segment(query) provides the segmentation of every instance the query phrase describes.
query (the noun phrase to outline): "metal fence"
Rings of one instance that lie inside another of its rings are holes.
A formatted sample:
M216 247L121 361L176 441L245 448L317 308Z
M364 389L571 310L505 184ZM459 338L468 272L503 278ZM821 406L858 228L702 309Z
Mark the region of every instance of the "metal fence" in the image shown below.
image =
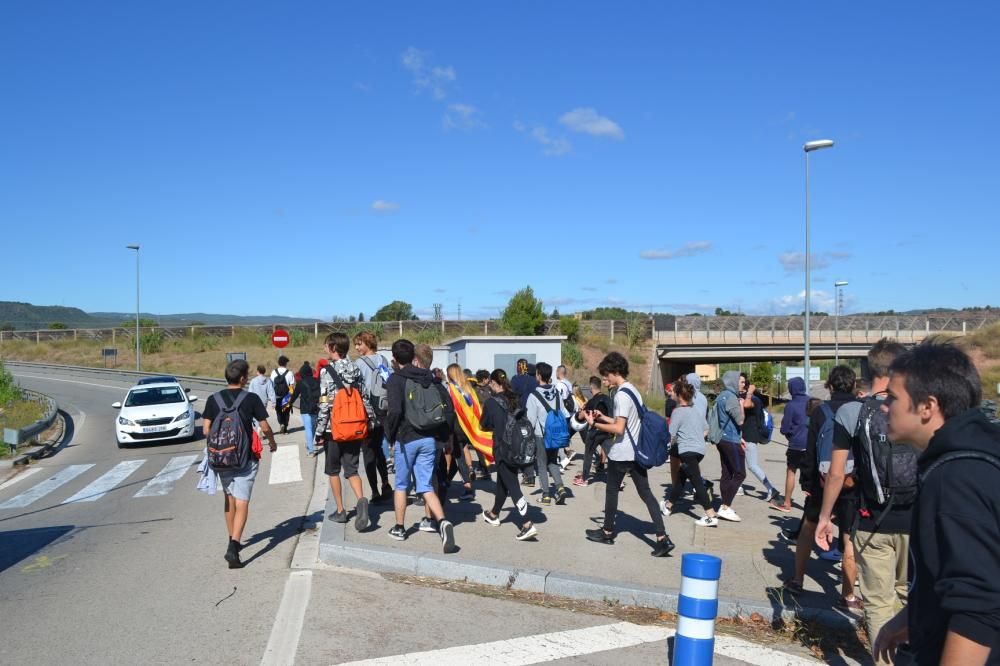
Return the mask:
M30 440L51 426L55 419L58 412L58 405L54 399L42 393L21 388L22 399L39 403L44 407L43 417L32 424L19 429L4 428L4 442L11 446L18 446Z

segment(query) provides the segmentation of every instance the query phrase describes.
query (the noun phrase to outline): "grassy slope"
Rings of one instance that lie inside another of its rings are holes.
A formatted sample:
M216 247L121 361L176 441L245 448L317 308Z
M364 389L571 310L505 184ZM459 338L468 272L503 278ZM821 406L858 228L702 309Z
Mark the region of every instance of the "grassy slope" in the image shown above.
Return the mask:
M997 386L1000 381L1000 324L995 324L979 330L961 339L962 346L970 352L980 372L984 398L998 400Z

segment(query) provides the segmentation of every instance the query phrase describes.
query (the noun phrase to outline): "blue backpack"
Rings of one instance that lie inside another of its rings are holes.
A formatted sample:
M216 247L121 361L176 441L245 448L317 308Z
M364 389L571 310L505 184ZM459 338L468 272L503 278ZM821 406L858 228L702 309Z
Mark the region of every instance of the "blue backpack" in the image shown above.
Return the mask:
M770 442L773 435L774 427L773 416L766 408L762 408L763 418L762 416L761 430L761 434L766 438L766 442Z
M537 389L533 393L544 407L547 413L543 427L543 435L544 447L549 450L564 448L569 445L570 435L567 419L560 410L549 405ZM559 404L558 392L556 392L556 404Z
M635 455L635 462L645 469L653 468L664 464L668 458L670 439L669 427L665 418L659 414L649 410L641 404L635 394L628 389L622 389L634 402L640 418L640 431L638 442L633 438L626 425L625 431L631 442Z

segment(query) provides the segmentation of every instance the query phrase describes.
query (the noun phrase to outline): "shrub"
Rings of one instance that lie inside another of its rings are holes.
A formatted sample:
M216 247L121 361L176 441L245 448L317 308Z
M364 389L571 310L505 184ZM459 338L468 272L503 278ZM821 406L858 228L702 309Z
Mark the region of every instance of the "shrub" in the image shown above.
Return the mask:
M155 354L162 350L165 337L163 332L158 330L140 335L140 347L143 354Z
M579 320L573 317L565 316L560 318L559 323L559 329L561 333L567 337L568 341L575 343L578 341L579 330L580 326Z
M48 327L51 330L65 330L69 327L64 323L60 322L51 322Z
M561 346L561 353L563 363L575 369L582 367L583 363L583 355L578 346L572 342L564 341Z
M646 364L648 359L642 354L637 352L633 352L628 355L628 360L630 364L637 365L641 365Z
M20 398L20 390L13 375L5 368L2 361L0 361L0 405L9 403L16 399Z
M290 346L297 347L305 346L311 343L312 336L304 330L296 329L290 330Z
M544 331L545 323L545 315L542 308L542 303L535 297L531 287L527 286L514 294L509 301L501 316L502 327L509 333L513 335L539 335Z

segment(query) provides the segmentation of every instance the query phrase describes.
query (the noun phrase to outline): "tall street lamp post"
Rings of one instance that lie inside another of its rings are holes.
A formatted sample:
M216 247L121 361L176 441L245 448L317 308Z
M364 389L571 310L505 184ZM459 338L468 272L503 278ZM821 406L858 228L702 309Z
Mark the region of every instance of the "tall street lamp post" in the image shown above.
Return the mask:
M833 147L834 143L832 140L816 140L805 143L803 147L805 154L805 171L806 181L805 214L806 237L805 248L805 307L804 330L804 370L806 386L810 387L810 324L811 302L811 246L809 195L809 153L813 151Z
M842 309L842 299L843 295L842 288L848 285L848 281L837 281L834 283L835 291L835 309L835 364L839 366L839 319Z
M136 370L141 372L140 339L140 277L139 254L140 246L136 244L131 245L126 245L127 249L136 251L136 333L135 337L136 349Z

